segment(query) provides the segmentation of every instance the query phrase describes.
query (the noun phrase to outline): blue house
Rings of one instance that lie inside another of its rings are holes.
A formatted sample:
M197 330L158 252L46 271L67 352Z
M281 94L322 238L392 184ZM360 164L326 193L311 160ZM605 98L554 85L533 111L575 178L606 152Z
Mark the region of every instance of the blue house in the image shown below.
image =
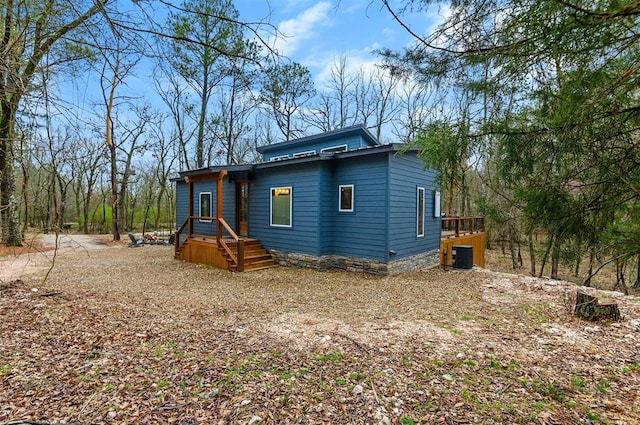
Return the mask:
M244 165L215 166L181 172L176 179L176 206L178 230L175 237L176 258L241 271L271 266L275 264L306 266L321 269L335 268L381 274L395 273L433 266L439 264L440 228L440 201L435 182L435 171L427 170L417 156L417 150L403 145L381 144L361 125L346 128L282 143L259 147L264 162Z

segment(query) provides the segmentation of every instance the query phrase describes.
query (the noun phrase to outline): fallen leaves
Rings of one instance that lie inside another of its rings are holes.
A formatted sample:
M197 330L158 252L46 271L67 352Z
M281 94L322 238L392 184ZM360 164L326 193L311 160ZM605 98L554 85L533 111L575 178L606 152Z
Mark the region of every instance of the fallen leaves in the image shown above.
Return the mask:
M630 323L638 318L639 303L631 297L618 300L628 320L620 324L595 326L578 321L564 311L562 292L540 287L535 281L485 272L428 272L390 277L374 277L347 273L289 269L275 269L254 273L234 274L175 261L164 246L135 250L113 247L81 255L60 256L45 286L33 274L5 284L0 293L0 424L28 421L50 424L170 423L174 424L349 423L402 424L433 423L457 424L470 423L631 423L639 418L640 367L638 331Z

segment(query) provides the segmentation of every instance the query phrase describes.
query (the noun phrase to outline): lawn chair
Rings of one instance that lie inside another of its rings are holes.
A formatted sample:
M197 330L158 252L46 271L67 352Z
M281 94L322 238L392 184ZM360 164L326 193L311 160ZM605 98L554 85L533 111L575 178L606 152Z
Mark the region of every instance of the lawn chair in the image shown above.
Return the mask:
M132 234L134 233L129 232L128 235L131 241L128 245L128 247L137 247L144 246L144 239L138 239Z

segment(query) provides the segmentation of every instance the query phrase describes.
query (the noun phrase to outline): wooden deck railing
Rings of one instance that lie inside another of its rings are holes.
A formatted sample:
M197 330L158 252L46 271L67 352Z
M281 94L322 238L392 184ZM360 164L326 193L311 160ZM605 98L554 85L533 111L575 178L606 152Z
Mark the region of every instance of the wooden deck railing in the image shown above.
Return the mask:
M238 237L225 220L221 216L217 221L217 241L220 246L222 246L225 251L232 261L231 267L240 272L244 271L244 240Z
M244 240L238 237L225 220L221 216L220 218L200 216L191 216L186 218L175 234L174 248L176 256L183 247L186 242L192 235L193 226L192 225L193 220L200 220L212 223L212 227L215 222L215 234L216 242L227 254L231 261L230 268L240 271L244 271Z
M216 222L216 217L200 216L188 216L183 223L175 233L174 247L176 256L182 248L186 242L186 240L190 238L192 234L193 228L192 224L193 220L201 220L211 222Z
M441 238L444 239L465 235L484 232L485 230L485 221L484 216L466 216L464 217L445 217L441 218L442 226Z
M174 252L176 256L178 255L184 244L188 238L188 236L181 238L181 236L186 228L190 221L190 220L189 216L178 229L175 233L174 244Z

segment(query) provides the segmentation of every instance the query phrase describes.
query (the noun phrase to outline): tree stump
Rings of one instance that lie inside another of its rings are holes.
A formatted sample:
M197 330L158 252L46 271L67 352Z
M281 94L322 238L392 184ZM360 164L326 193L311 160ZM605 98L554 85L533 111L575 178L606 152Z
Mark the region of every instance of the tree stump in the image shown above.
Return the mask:
M596 297L578 291L576 294L576 302L574 312L575 315L584 319L591 321L609 320L614 321L620 321L621 317L619 309L616 303L610 300L600 300Z

